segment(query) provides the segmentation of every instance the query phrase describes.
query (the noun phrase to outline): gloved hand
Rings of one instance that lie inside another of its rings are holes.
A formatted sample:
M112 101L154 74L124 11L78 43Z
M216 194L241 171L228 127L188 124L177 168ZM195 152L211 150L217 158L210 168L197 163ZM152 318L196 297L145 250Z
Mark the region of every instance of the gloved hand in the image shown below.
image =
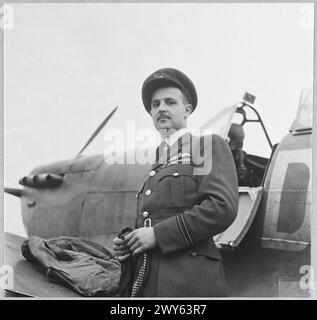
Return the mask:
M134 230L128 234L125 238L130 249L133 253L133 255L137 255L155 247L157 243L153 227L142 227L144 228L139 228Z
M129 234L132 230L131 228L124 228L113 241L113 249L118 257L119 261L122 262L128 260L131 255L131 253L126 241L125 241L124 237Z

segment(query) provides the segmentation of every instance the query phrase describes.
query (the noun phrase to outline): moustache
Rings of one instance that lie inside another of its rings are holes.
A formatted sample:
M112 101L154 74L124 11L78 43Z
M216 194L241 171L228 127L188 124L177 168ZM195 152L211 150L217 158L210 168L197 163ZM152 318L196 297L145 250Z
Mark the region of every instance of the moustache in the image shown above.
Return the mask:
M168 115L164 114L159 114L156 120L158 121L162 119L170 119L170 117Z

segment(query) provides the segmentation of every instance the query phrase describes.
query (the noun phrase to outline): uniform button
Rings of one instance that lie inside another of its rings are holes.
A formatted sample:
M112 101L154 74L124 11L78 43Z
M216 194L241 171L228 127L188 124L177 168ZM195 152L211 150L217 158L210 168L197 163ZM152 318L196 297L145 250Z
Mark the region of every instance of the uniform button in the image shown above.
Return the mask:
M149 189L147 189L145 193L146 196L148 196L153 192Z
M177 172L173 173L173 176L178 176L179 174L180 173Z
M191 254L191 255L193 258L197 256L197 254L198 253L194 252L192 253Z
M149 212L145 211L143 213L143 218L146 219L149 217Z
M155 175L157 173L153 170L152 171L151 170L149 174L151 177Z

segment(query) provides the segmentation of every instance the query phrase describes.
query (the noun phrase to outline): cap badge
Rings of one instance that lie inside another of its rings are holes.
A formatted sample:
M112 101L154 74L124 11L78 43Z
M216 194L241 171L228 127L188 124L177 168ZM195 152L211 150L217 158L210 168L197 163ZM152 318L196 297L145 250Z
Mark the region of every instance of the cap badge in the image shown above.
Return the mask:
M160 73L156 74L152 77L157 78L164 78L164 76Z

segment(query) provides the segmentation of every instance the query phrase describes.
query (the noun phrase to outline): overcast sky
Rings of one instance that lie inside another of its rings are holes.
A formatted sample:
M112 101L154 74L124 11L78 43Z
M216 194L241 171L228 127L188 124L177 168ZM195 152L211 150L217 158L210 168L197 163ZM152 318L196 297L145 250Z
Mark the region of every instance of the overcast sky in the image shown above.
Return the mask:
M295 117L301 89L312 85L313 67L313 31L311 23L313 6L306 4L202 4L22 4L12 5L14 16L14 28L5 30L5 183L6 187L18 187L18 179L27 174L36 166L74 157L92 133L111 110L118 104L119 108L107 128L117 128L125 132L128 121L135 121L136 129L152 128L151 118L144 112L140 92L143 81L154 70L165 67L174 67L186 73L195 83L199 98L198 107L189 120L189 128L199 127L223 108L231 105L241 99L245 90L257 96L256 103L273 143L279 142L286 134ZM19 199L5 195L5 230L24 235L20 214ZM87 153L102 153L105 146L102 135L88 148ZM253 140L261 149L258 139L256 135Z

